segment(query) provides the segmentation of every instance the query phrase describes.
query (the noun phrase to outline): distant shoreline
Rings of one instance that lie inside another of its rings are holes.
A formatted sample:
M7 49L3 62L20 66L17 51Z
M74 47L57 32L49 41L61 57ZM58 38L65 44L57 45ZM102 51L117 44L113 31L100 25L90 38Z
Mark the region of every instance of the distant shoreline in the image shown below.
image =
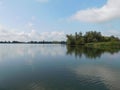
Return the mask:
M0 44L66 44L66 42L64 41L46 41L48 42L44 41L34 41L26 42L14 41L0 41Z
M86 43L83 45L68 45L67 43L67 46L74 47L81 47L79 46L84 47L90 48L103 49L118 49L116 48L120 49L120 42L115 41L113 42L96 42L90 43Z

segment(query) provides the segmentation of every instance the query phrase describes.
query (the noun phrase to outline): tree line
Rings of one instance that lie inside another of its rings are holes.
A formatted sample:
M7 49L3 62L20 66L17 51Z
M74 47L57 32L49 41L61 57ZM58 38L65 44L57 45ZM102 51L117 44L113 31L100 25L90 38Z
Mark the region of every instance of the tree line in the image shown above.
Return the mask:
M116 41L120 41L120 39L119 38L112 35L113 36L104 36L100 33L102 32L93 31L90 31L86 32L83 36L82 32L77 33L77 32L73 35L74 34L66 35L67 39L67 44L74 45L82 45L86 43L99 42L109 42Z
M10 44L11 43L16 43L21 44L19 43L23 44L21 43L26 44L66 44L66 42L64 41L46 41L42 40L44 41L30 41L26 42L18 41L0 41L0 43L4 43L2 44L6 43Z

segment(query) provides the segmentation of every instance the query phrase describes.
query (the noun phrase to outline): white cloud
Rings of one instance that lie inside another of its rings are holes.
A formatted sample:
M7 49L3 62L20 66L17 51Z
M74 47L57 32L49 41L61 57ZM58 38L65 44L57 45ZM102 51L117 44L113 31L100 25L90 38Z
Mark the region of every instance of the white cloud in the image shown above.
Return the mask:
M38 30L32 29L30 32L20 31L21 30L17 31L19 30L8 29L0 25L0 41L6 41L4 40L9 41L17 40L20 41L29 41L34 40L38 41L45 40L51 41L55 40L59 41L64 40L66 39L65 34L64 32L53 31L51 32L44 32L40 33L36 31Z
M118 30L107 30L102 32L105 32L102 34L109 36L113 35L120 38L120 31Z
M36 0L36 1L42 3L46 3L50 1L48 0Z
M116 18L120 18L120 0L108 0L107 2L103 7L99 8L90 8L85 10L81 10L77 12L72 16L71 17L72 20L75 20L87 22L102 22L111 20Z

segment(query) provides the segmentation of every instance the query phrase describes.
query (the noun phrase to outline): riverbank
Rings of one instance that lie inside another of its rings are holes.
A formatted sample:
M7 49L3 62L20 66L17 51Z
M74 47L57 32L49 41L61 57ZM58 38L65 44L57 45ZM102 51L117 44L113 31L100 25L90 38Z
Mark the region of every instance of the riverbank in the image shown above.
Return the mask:
M94 48L103 49L115 48L117 48L115 49L120 48L120 42L115 42L117 41L113 42L98 42L90 43L86 43L85 46L86 47Z

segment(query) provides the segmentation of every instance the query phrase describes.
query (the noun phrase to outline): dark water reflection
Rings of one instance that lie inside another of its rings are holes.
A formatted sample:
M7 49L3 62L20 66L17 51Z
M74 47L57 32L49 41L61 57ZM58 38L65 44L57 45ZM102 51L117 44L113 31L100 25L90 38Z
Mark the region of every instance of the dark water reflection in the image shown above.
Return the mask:
M115 50L110 52L106 51L98 51L96 50L83 48L77 51L75 51L75 48L69 48L64 45L28 45L20 44L22 45L17 44L15 45L13 44L9 45L5 44L7 45L0 45L0 90L120 90L119 84L120 82L120 62L119 57L120 59L120 54L119 50ZM77 58L73 55L80 56L80 58ZM91 60L94 59L96 60Z
M102 54L106 53L110 53L112 55L119 52L120 50L120 49L116 48L112 48L100 49L93 48L89 48L82 46L67 46L67 53L65 54L70 55L75 55L73 56L81 58L83 54L84 56L85 54L86 58L94 59L99 58L100 58Z

